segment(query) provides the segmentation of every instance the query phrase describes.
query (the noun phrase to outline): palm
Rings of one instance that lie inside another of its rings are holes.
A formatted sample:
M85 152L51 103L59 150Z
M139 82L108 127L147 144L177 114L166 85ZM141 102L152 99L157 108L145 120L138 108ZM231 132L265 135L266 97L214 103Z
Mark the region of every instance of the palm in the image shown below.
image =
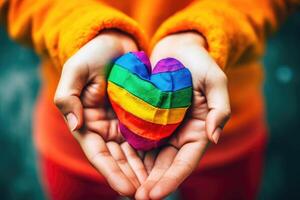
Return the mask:
M137 51L136 43L129 37L115 31L108 31L102 33L83 47L72 57L68 60L64 66L56 94L55 102L65 116L74 113L78 122L75 127L69 125L73 134L81 146L83 151L93 166L105 177L107 181L114 190L125 196L132 196L141 183L146 179L147 173L141 160L137 154L127 142L126 143L118 130L118 123L106 98L106 66L115 58L129 51Z
M118 130L118 123L110 107L105 105L105 99L96 99L96 97L101 97L98 92L99 90L95 89L96 84L93 85L89 85L83 92L81 99L83 105L84 127L83 127L74 133L87 157L94 167L101 172L103 176L105 176L109 184L117 191L123 195L132 195L146 176L146 171L143 171L141 167L142 163L135 151L130 146L127 142L126 143ZM99 102L103 102L102 106L99 107ZM118 185L113 183L118 182Z
M105 66L113 59L129 51L138 51L135 42L128 36L112 30L103 32L84 46L73 56L67 62L64 66L55 96L55 103L67 120L70 129L81 146L88 159L93 165L106 179L112 188L123 195L131 196L136 192L136 199L151 199L160 199L172 192L196 167L202 155L209 140L216 142L221 129L219 127L224 124L230 112L227 88L226 77L201 46L204 40L197 34L184 33L167 37L157 44L151 57L152 63L162 58L173 57L181 61L190 69L193 78L194 96L194 101L186 120L175 135L171 138L168 146L160 150L155 158L149 151L143 163L137 154L123 138L118 130L117 121L111 109L107 104L105 93ZM148 176L146 168L150 174Z
M88 159L91 163L106 179L113 189L114 189L124 196L130 196L134 194L136 190L146 178L147 174L142 162L137 153L124 139L120 133L118 127L118 121L112 110L112 109L107 100L106 93L105 76L98 75L90 81L90 82L84 89L80 97L83 107L83 113L84 123L83 127L74 133L75 136L79 142Z
M149 176L143 186L146 190L144 192L138 191L137 196L136 194L137 199L150 199L149 195L155 199L163 198L176 189L183 181L197 166L200 159L201 158L208 143L208 138L206 132L205 120L208 113L208 107L205 98L199 92L194 92L194 103L188 114L184 123L169 141L167 145L158 151L153 151L147 152L144 159L144 163L149 174ZM147 194L147 192L151 191L151 194Z
M187 116L185 121L176 134L171 139L169 143L174 147L178 149L182 149L185 145L189 145L189 147L192 151L192 146L195 145L195 147L199 145L204 148L208 142L208 138L206 132L206 117L209 111L205 98L202 94L196 91L194 91L194 97L193 104ZM204 149L201 149L202 153Z
M200 35L196 33L181 33L166 37L157 44L153 50L151 57L151 61L154 65L159 60L166 57L172 57L177 59L183 63L191 72L193 80L193 88L194 92L192 105L182 125L170 140L167 146L155 152L147 152L144 162L149 175L145 182L138 190L136 194L136 199L162 199L176 189L193 171L197 167L209 141L217 142L219 136L221 131L221 126L224 125L230 112L226 80L226 77L222 71L212 59L203 47L204 41Z

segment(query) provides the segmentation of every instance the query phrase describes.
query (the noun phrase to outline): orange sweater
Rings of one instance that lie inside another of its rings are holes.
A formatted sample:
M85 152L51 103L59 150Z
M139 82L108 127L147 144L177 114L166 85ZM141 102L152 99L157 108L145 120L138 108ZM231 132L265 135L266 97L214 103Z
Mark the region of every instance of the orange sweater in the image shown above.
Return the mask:
M97 173L88 163L78 145L69 133L63 119L52 103L52 100L60 74L63 63L81 47L104 29L115 28L130 34L136 41L141 49L151 52L151 48L158 40L167 35L178 32L192 30L197 31L205 37L208 45L207 50L229 77L229 87L232 109L232 118L226 127L218 145L211 146L199 165L203 168L217 166L241 157L254 148L265 139L265 128L263 99L261 90L263 78L263 73L259 60L263 53L265 40L269 33L275 30L288 13L300 5L300 0L201 0L197 1L167 0L108 0L104 1L86 0L0 0L0 13L1 21L7 24L8 32L13 39L33 46L42 59L43 88L37 106L35 122L35 138L38 149L41 154L50 158L59 164L74 172L98 179L100 177Z

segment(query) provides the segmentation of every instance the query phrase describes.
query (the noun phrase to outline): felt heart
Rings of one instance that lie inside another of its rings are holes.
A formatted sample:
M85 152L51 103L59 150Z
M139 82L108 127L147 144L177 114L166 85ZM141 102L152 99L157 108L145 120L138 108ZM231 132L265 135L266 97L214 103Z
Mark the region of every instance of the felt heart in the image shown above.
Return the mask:
M122 134L127 141L131 145L136 149L141 150L149 150L161 146L176 129L182 121L188 108L191 104L192 96L192 79L189 70L182 65L179 61L173 58L166 58L159 61L152 71L150 61L144 52L130 52L118 58L113 65L108 78L107 92L112 106L119 120L119 127Z

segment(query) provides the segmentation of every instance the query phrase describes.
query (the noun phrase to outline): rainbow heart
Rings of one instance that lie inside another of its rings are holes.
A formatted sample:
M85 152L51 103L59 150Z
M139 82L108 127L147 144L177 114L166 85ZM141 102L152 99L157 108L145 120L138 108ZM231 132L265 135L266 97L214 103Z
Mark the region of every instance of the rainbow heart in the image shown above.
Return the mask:
M124 137L135 149L142 150L149 150L161 146L180 124L184 118L186 112L191 104L192 96L192 79L189 70L182 65L179 61L173 58L166 58L159 61L151 73L151 65L149 60L144 52L130 52L120 57L115 61L108 78L107 92L112 106L119 120L119 127L121 132Z

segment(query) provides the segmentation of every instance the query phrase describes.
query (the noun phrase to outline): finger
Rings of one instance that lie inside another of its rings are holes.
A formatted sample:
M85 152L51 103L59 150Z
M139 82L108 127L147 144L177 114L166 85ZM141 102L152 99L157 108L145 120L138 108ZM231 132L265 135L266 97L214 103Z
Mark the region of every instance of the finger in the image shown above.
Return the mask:
M189 143L184 145L179 151L176 156L171 165L165 172L161 178L153 186L149 194L150 199L162 199L177 189L177 188L192 172L197 166L206 146L206 143L194 142L196 143Z
M97 75L94 79L92 79L81 94L82 103L85 108L91 108L100 107L104 107L106 91L106 80L104 76Z
M86 125L90 131L94 132L102 136L102 137L106 142L110 141L114 141L118 143L120 143L124 141L124 138L120 132L118 126L118 121L116 120L106 120L88 121L87 119Z
M138 179L140 184L144 183L148 175L145 167L141 159L135 150L126 142L125 142L121 144L121 147L127 159L129 164L136 175Z
M120 145L115 142L109 142L108 141L107 146L112 156L123 172L135 187L137 189L140 185L138 179L133 170L129 164L127 158L123 152L120 146Z
M108 183L113 189L119 193L124 196L131 196L135 194L136 189L132 183L122 171L117 163L110 153L107 147L105 142L100 135L92 132L82 132L80 133L76 131L74 135L80 144L84 152L88 159L95 168L104 176Z
M54 99L55 104L63 115L64 115L67 122L71 131L77 130L82 126L83 120L83 108L82 104L80 100L80 95L83 88L86 83L87 79L88 72L82 67L75 63L71 61L67 61L63 68L58 86L57 87Z
M228 90L227 85L227 79L224 73L220 69L216 67L209 70L205 81L206 85L205 89L205 93L209 110L206 120L206 131L211 142L217 143L219 138L220 133L220 129L222 129L228 120L230 116L230 107Z
M84 111L84 117L86 121L93 121L106 120L107 118L107 113L105 109L103 108L85 108Z
M168 169L172 163L174 158L175 157L178 150L172 146L167 146L169 147L164 148L158 155L155 161L153 168L145 182L137 191L135 197L137 199L150 199L149 197L149 193L152 189L154 185L158 182L163 175Z

